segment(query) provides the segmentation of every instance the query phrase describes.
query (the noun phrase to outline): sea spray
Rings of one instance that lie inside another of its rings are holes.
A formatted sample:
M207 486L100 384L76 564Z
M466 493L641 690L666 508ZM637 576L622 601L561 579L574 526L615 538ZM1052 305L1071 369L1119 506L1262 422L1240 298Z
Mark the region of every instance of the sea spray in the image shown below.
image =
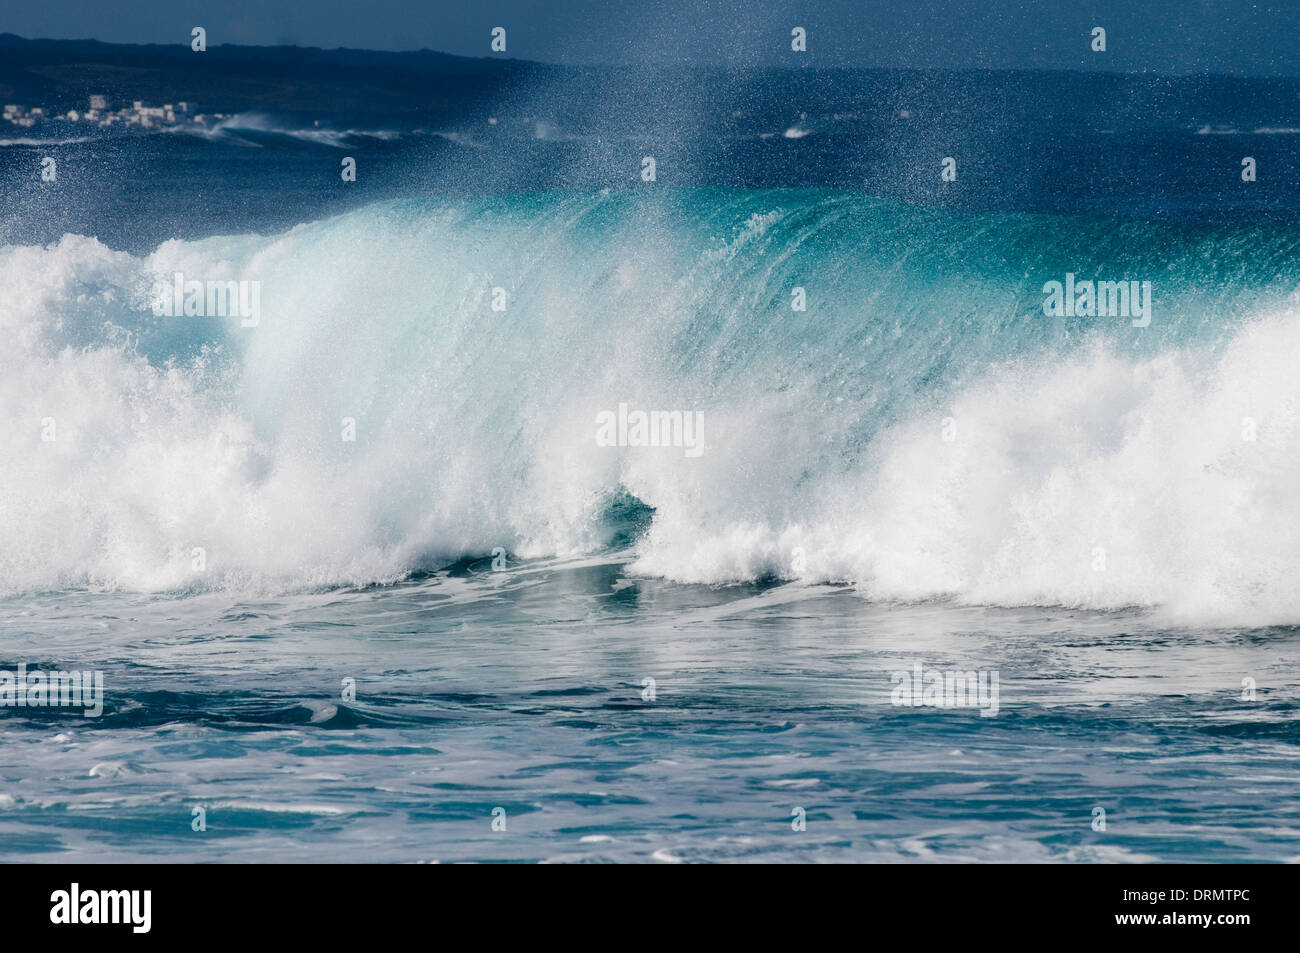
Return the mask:
M1067 236L1041 216L951 216L827 190L751 191L717 189L607 195L580 193L381 204L270 237L250 235L165 244L141 259L71 235L50 248L0 248L0 326L10 343L0 358L8 453L0 461L0 582L8 591L77 584L150 590L224 587L284 590L390 580L500 548L522 558L595 552L626 536L611 507L641 506L629 571L682 581L724 583L776 577L853 583L870 598L1089 606L1157 605L1199 620L1294 621L1300 600L1288 582L1300 560L1300 531L1285 509L1299 464L1289 409L1300 397L1285 356L1300 347L1288 296L1299 281L1292 229L1147 226L1122 248L1104 242L1108 222L1084 223ZM1158 317L1148 327L1041 313L1043 282L1087 273L1162 276ZM231 322L155 318L148 291L157 274L229 280L256 273L265 320L244 332ZM703 455L680 452L611 452L593 439L593 421L621 403L707 418ZM511 285L509 311L492 312L492 288ZM791 311L791 288L806 288L806 311Z

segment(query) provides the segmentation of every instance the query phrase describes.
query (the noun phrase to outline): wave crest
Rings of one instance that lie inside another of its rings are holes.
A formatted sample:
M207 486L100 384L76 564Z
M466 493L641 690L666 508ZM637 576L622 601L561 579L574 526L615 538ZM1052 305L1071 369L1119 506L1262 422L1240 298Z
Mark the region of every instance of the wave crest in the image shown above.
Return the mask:
M634 544L632 570L687 582L724 583L767 577L853 583L871 598L1110 607L1155 605L1195 620L1300 621L1291 575L1300 565L1300 523L1292 515L1300 389L1285 359L1300 346L1293 301L1295 235L1149 227L1149 234L1062 234L1059 221L1018 215L960 219L831 192L686 192L546 195L450 204L390 203L284 233L167 243L141 259L72 235L50 248L0 248L0 328L11 343L0 358L6 453L0 464L0 584L12 591L74 586L291 588L384 581L499 547L521 556L588 553L619 541L628 496L654 512ZM1067 271L1156 281L1158 313L1150 328L1043 317L1040 284ZM199 279L261 281L263 321L254 329L217 318L156 318L148 311L150 285L178 271ZM705 452L697 458L664 447L598 446L594 421L619 405L703 413ZM793 289L803 288L808 310L791 308Z

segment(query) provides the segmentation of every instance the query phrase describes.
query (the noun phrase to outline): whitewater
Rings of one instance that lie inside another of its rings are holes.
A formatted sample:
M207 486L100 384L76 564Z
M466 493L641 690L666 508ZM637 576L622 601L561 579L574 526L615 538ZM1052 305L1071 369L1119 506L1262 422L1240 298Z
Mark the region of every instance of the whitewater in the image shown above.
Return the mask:
M385 202L279 233L169 241L139 256L72 234L51 245L0 248L0 405L6 407L0 477L0 591L99 590L273 594L393 582L503 549L515 560L620 553L632 575L713 586L773 580L843 584L870 601L1151 610L1181 625L1300 623L1300 529L1292 490L1300 465L1300 388L1290 360L1300 343L1296 228L1132 223L1028 214L952 215L833 190L687 189L650 192L578 192ZM1042 285L1065 274L1153 283L1153 321L1142 329L1123 319L1044 316ZM174 272L261 284L263 320L253 329L223 318L155 317L152 297ZM703 454L598 445L595 420L620 404L703 412ZM791 309L793 289L805 289L807 310ZM505 310L492 309L494 289L504 289Z

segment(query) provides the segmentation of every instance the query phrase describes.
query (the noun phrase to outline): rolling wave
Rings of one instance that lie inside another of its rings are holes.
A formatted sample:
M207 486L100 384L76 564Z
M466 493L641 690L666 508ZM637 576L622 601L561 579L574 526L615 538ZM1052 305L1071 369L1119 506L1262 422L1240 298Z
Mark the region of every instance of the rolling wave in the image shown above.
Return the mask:
M1290 366L1300 344L1296 229L1176 226L1025 215L953 216L834 191L693 189L390 202L272 236L246 235L167 243L139 258L77 235L50 246L0 248L0 325L9 344L1 353L0 585L11 592L70 587L291 589L384 582L501 548L513 559L633 548L628 571L711 585L767 578L852 584L872 599L1113 608L1144 605L1200 622L1300 623L1300 526L1292 489L1300 469L1300 384ZM1065 278L1151 282L1152 319L1045 316L1043 285ZM150 306L176 271L190 280L259 282L261 320L156 316ZM703 450L599 444L596 420L620 407L701 414ZM646 514L625 542L628 507Z

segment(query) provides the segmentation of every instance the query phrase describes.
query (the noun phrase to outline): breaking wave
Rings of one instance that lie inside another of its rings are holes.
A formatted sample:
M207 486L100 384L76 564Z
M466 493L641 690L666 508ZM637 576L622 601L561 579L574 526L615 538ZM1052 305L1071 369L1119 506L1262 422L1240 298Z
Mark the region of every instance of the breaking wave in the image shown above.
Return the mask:
M1201 623L1300 622L1300 501L1300 404L1297 235L1295 229L1158 225L1024 215L955 216L827 190L757 191L698 189L386 203L282 233L168 242L141 258L71 234L53 246L0 248L0 447L0 588L13 592L73 587L282 589L386 582L501 547L517 557L584 554L630 545L630 571L709 585L768 578L851 583L872 599L1110 608L1147 605ZM1065 277L1151 281L1153 306L1148 328L1118 317L1045 317L1042 285ZM261 321L154 316L156 285L178 272L198 281L259 281ZM619 406L702 413L704 451L597 444L596 416ZM629 505L645 515L630 542L622 534Z

